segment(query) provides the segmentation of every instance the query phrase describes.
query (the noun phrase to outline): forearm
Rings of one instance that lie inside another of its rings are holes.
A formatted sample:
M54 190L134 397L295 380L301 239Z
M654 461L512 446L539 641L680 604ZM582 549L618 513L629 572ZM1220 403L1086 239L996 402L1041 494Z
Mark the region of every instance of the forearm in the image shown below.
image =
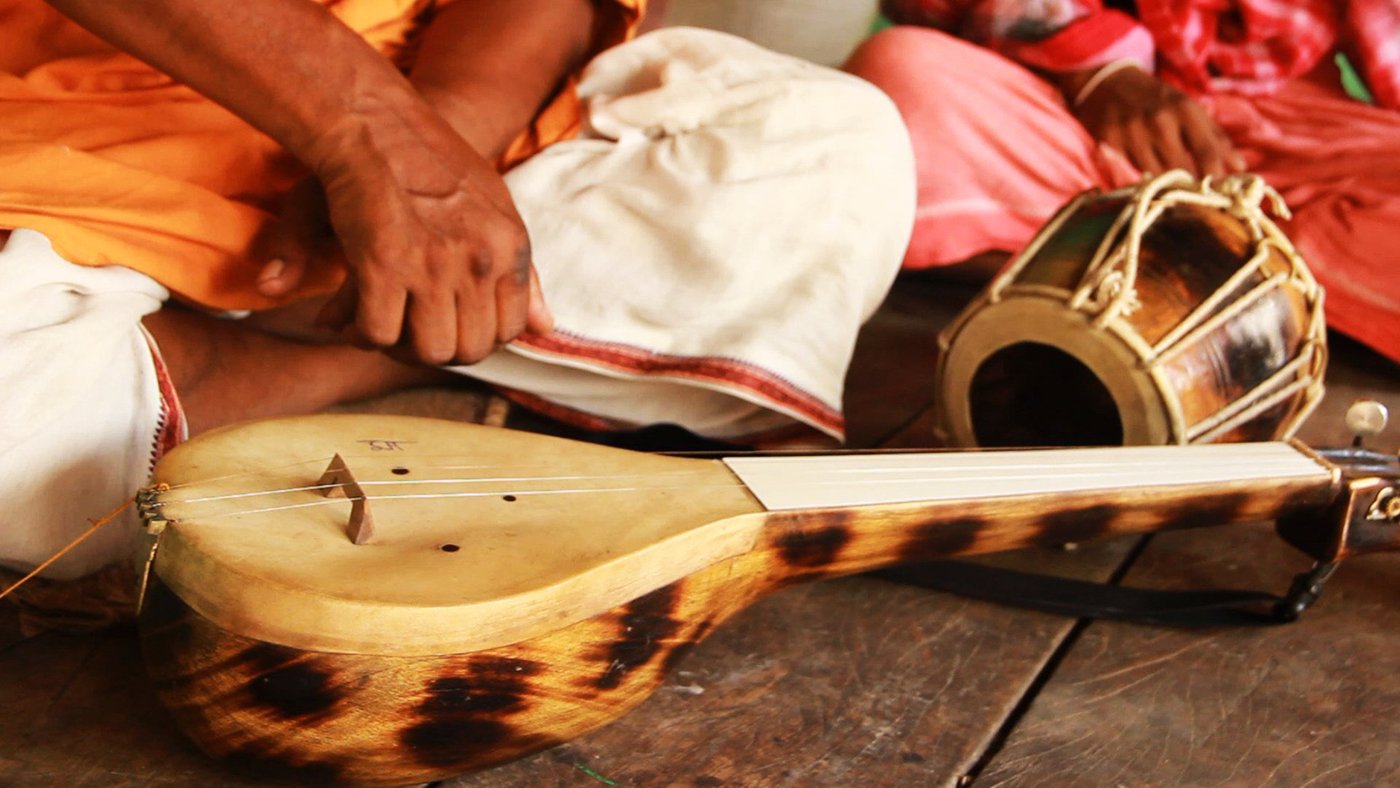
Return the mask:
M590 54L599 14L595 0L457 0L438 15L427 30L410 80L423 96L479 153L494 161L531 121L567 75L575 71Z
M341 146L335 138L356 138L360 129L390 117L406 121L431 112L401 74L383 57L320 6L307 0L240 0L234 4L209 0L144 0L120 3L109 0L49 0L50 4L92 32L195 89L278 141L311 168L320 170Z

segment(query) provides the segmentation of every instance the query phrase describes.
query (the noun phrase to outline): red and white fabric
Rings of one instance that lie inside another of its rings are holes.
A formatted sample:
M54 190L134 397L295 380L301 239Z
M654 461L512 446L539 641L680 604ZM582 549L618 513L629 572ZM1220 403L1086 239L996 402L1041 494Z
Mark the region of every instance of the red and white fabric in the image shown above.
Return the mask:
M913 138L919 175L919 206L906 266L916 268L956 263L985 250L1020 250L1058 207L1086 188L1110 188L1135 182L1139 174L1121 155L1090 137L1049 84L1024 68L992 52L932 30L904 27L883 31L857 51L847 68L887 90L900 108ZM1325 288L1328 324L1400 362L1400 269L1392 260L1400 237L1400 113L1352 100L1343 93L1335 67L1325 61L1306 78L1289 80L1271 96L1214 95L1201 99L1254 171L1282 193L1295 217L1282 225Z
M897 24L931 27L987 47L1023 64L1048 71L1067 72L1090 68L1123 59L1135 60L1145 70L1152 71L1154 62L1154 47L1150 34L1131 16L1105 6L1101 0L893 0L886 0L882 5L884 13Z

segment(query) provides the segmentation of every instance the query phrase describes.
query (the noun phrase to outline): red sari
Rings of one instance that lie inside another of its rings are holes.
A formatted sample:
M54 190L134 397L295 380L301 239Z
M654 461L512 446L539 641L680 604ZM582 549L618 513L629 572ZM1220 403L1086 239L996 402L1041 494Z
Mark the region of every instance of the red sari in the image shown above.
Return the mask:
M1400 47L1400 4L1392 0L1350 0L1343 9L1328 0L1289 3L1296 15L1269 14L1282 0L1140 0L1142 26L1089 0L1029 4L1015 0L896 0L885 7L901 21L939 26L987 45L984 49L932 30L900 26L877 35L854 54L847 68L881 87L894 98L910 128L920 173L917 224L905 266L919 268L958 262L985 250L1018 250L1058 206L1083 189L1131 184L1139 175L1122 156L1090 139L1051 86L1011 58L1044 70L1054 70L1053 57L1068 71L1134 55L1134 30L1151 32L1159 74L1201 99L1255 171L1281 192L1295 215L1284 227L1327 290L1328 324L1400 362L1400 267L1392 259L1400 240ZM1344 44L1359 59L1378 106L1349 98L1328 55ZM1031 23L1028 15L1048 7L1064 21L1054 31Z

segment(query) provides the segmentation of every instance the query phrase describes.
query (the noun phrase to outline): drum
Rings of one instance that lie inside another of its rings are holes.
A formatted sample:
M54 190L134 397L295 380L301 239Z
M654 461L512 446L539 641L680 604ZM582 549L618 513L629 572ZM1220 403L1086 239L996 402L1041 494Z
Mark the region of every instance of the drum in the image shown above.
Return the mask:
M1296 250L1262 208L1287 218L1282 199L1254 175L1199 181L1176 170L1121 191L1084 193L1062 209L1004 272L940 335L937 428L947 446L1167 444L1275 439L1291 436L1321 399L1326 350L1321 290Z

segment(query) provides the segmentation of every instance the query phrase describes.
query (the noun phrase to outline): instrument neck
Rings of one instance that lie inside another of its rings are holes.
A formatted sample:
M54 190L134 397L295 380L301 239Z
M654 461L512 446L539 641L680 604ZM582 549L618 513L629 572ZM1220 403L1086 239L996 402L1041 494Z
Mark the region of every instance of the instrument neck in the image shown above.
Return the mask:
M1066 543L1119 534L1266 520L1301 507L1324 507L1335 495L1335 470L1304 449L1285 443L1108 448L844 456L730 458L725 461L769 511L766 539L793 571L844 574L902 562Z

